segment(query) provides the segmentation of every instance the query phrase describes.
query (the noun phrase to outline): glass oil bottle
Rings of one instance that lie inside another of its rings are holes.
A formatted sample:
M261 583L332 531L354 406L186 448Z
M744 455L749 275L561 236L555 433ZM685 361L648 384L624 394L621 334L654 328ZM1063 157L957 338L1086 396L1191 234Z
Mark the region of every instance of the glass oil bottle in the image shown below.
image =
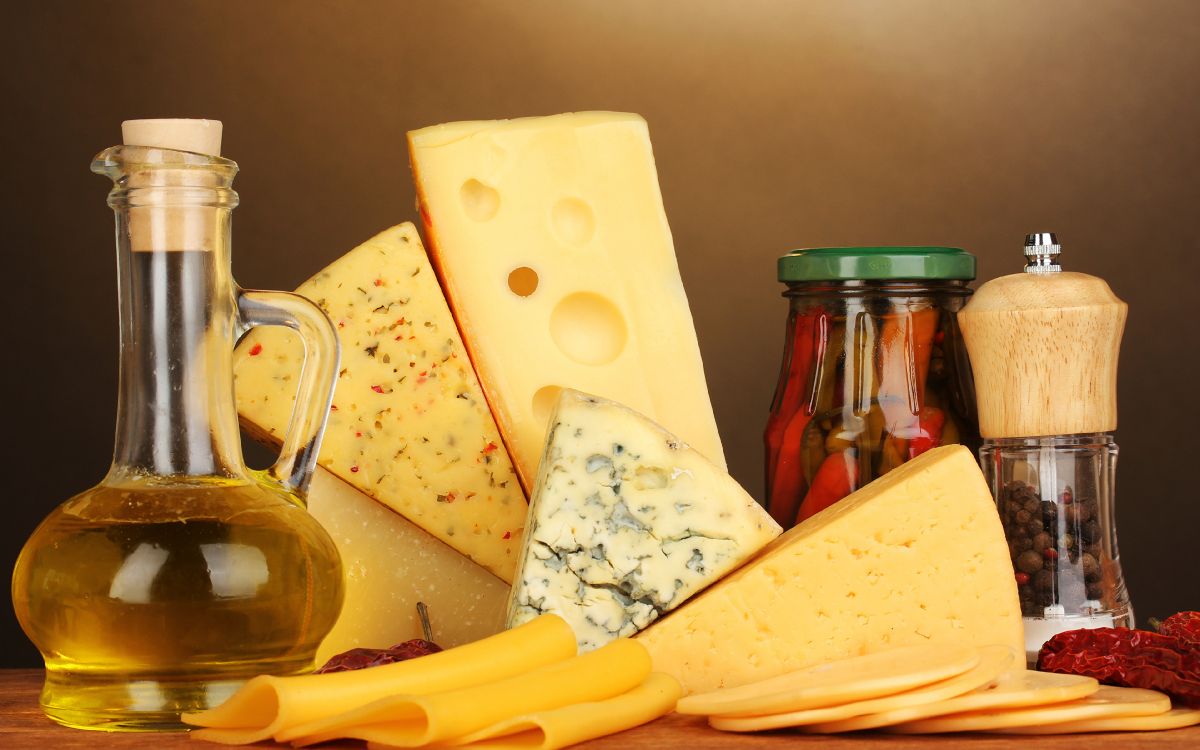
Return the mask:
M124 144L97 155L91 169L115 181L108 201L116 215L120 332L120 390L113 464L99 484L62 504L36 529L20 554L13 577L13 602L22 628L44 655L47 673L40 704L51 719L72 727L109 730L182 730L179 713L215 706L255 674L294 674L311 669L316 649L337 618L342 604L342 564L330 537L304 509L303 496L316 459L332 394L339 355L335 330L317 306L293 294L241 290L230 275L230 217L238 199L231 186L238 165L219 156L219 121L127 121ZM251 472L243 462L233 394L231 354L239 335L255 325L288 325L304 339L308 353L293 421L278 462L266 472Z
M1118 354L1128 308L1101 278L1061 270L1061 247L1052 233L1040 233L1027 236L1025 272L996 279L982 285L959 315L975 378L980 430L984 440L980 454L983 471L991 487L1010 549L1025 629L1027 658L1032 664L1045 641L1059 632L1090 627L1133 627L1133 614L1120 565L1116 534L1114 499L1117 448L1112 434L1117 425L1116 386Z

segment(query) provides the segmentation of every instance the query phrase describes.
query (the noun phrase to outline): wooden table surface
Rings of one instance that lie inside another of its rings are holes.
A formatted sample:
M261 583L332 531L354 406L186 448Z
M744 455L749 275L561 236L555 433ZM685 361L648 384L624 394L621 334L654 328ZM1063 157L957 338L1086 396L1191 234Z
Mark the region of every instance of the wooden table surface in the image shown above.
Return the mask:
M638 750L685 747L689 750L758 750L803 746L822 747L835 746L840 749L912 750L922 748L998 750L1005 748L1028 750L1079 750L1102 747L1124 750L1179 748L1200 748L1200 727L1161 732L1030 737L987 735L906 736L865 733L830 736L816 736L784 733L737 735L711 730L702 719L672 715L645 726L578 746L590 750ZM37 705L42 676L41 670L0 670L0 748L7 750L41 749L56 750L126 748L189 748L222 747L190 740L186 734L89 732L61 727L45 718ZM365 742L328 743L321 748L363 750ZM264 742L255 748L281 747Z

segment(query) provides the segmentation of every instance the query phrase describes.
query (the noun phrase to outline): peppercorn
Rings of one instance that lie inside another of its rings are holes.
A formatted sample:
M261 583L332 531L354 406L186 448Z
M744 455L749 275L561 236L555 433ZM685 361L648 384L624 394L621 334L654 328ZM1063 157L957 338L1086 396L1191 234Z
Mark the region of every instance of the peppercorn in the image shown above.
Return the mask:
M1089 600L1100 600L1103 595L1103 586L1098 583L1088 583L1086 589L1086 593Z
M1033 585L1035 590L1041 598L1053 593L1055 586L1055 577L1053 572L1049 570L1044 569L1037 571L1033 578ZM1046 602L1048 604L1053 602Z
M1085 578L1090 584L1099 580L1101 576L1101 572L1100 565L1096 557L1091 554L1085 552L1082 556L1082 567Z
M1022 586L1029 583L1030 577L1027 573L1021 572L1015 572L1015 579L1019 586Z
M1032 518L1031 512L1023 508L1015 514L1014 519L1017 523L1023 526L1028 524Z
M1016 567L1020 571L1031 575L1041 570L1044 564L1042 555L1036 551L1031 549L1021 553L1016 562Z

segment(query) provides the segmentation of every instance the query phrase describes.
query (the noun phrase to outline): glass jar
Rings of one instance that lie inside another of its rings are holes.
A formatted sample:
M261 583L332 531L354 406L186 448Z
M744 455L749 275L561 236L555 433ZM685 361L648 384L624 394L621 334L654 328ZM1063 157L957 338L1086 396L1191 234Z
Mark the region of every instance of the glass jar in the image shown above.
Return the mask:
M955 316L972 292L967 285L975 276L975 257L957 248L923 247L851 247L796 250L780 258L777 269L790 305L782 365L765 433L767 510L785 528L795 525L913 457L941 444L961 443L976 451L979 445L971 371Z
M1133 626L1132 612L1120 565L1113 515L1117 447L1109 433L1028 438L988 439L981 450L983 469L996 501L1011 553L1026 633L1027 658L1033 662L1042 644L1056 633L1082 628Z

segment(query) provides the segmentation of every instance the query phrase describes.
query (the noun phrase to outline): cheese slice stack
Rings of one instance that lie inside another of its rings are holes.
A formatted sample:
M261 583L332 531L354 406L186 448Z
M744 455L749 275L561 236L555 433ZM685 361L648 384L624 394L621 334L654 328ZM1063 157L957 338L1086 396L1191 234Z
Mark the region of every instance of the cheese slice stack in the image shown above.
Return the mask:
M814 664L900 646L927 643L1001 644L1023 649L1021 614L1007 544L988 488L970 452L959 445L931 449L782 535L753 560L638 636L651 652L655 669L676 676L689 694L742 685Z
M550 421L550 432L532 500L522 559L513 587L509 610L509 626L519 625L546 613L559 614L573 627L581 650L595 649L621 636L631 636L738 566L782 532L779 526L729 475L651 420L618 403L565 389Z
M449 123L409 133L411 160L430 249L490 403L526 488L532 484L543 448L548 419L562 388L570 387L617 400L667 426L721 468L725 459L709 399L698 345L663 206L646 121L634 114L592 112L506 121Z
M319 475L310 490L309 506L337 543L347 574L347 605L317 658L355 646L383 647L421 635L414 606L418 600L429 604L436 640L445 647L488 635L501 627L507 587L515 568L527 505L436 278L413 225L405 224L384 231L323 270L296 290L322 307L336 324L342 347L341 369L318 464L333 475ZM250 433L277 442L290 420L303 353L300 341L284 328L257 328L247 335L234 356L238 411Z

